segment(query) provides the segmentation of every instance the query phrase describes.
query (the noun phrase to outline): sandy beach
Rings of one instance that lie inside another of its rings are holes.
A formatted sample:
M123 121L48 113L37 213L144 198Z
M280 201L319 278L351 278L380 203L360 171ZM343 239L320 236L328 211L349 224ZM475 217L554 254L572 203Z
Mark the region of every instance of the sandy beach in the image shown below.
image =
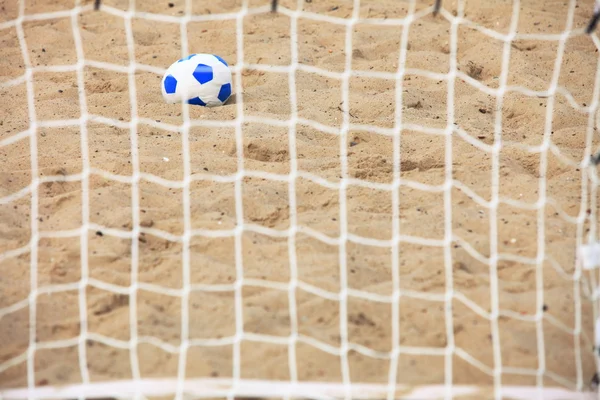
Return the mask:
M218 339L218 345L192 346L187 353L187 377L233 377L237 305L244 333L262 338L300 336L295 351L298 380L342 382L342 358L325 350L342 346L339 293L347 281L347 339L353 346L348 354L349 375L354 383L388 383L389 353L396 346L427 349L431 354L400 352L397 383L415 385L445 383L444 348L451 342L475 362L452 356L452 381L458 385L493 385L492 369L499 363L504 385L536 385L535 371L545 366L544 385L575 388L580 379L585 387L594 375L592 303L586 295L594 280L588 272L575 275L577 245L599 221L577 221L586 212L596 218L599 210L590 210L590 182L578 164L599 144L596 127L588 138L589 115L585 109L592 101L598 57L593 41L583 34L572 35L565 43L558 84L570 94L577 108L561 92L552 98L506 92L496 121L497 99L474 85L498 89L502 72L503 42L465 24L457 27L457 68L470 78L454 80L453 122L460 131L448 138L442 134L448 123L448 82L442 77L451 67L451 23L428 13L410 25L405 68L436 73L404 75L401 105L396 103L396 80L353 75L349 82L349 123L373 129L352 129L343 138L343 81L301 68L295 75L298 118L315 122L297 124L292 142L287 127L274 124L287 121L292 113L288 74L261 68L241 71L241 93L219 108L190 107L190 119L223 123L193 127L185 144L180 133L161 128L183 124L181 105L166 104L160 94L160 74L139 69L130 85L127 73L85 65L83 73L86 108L79 102L77 70L32 72L35 121L70 120L68 125L39 127L33 135L22 134L31 127L26 81L0 89L0 148L0 201L0 224L0 388L27 387L27 362L1 367L26 353L32 328L38 344L71 339L70 346L37 350L34 368L36 385L59 385L83 381L77 339L84 328L91 337L115 339L122 348L89 338L84 350L91 382L132 378L134 368L127 343L133 335L138 338L137 357L141 378L178 376L178 349L181 342L185 256L184 163L188 153L191 173L189 227L199 233L189 243L189 284L195 285L188 302L190 340ZM350 19L353 1L305 1L297 26L299 64L339 74L345 71L345 26L309 17L313 15ZM245 63L286 67L292 62L290 18L286 13L251 13L243 19L243 54ZM107 12L87 10L75 17L85 60L126 67L130 62L125 19ZM232 13L233 18L189 23L186 33L189 53L216 53L234 67L238 61L235 14L241 7L241 0L193 2L193 15ZM76 65L78 57L71 17L23 21L27 57L32 67ZM352 70L393 73L398 69L403 27L357 23L352 30ZM557 40L522 39L511 44L507 84L542 92L550 87L559 48ZM135 63L163 69L182 56L180 24L134 17L131 24ZM291 380L287 344L256 341L242 335L239 366L242 379ZM517 29L518 34L560 34L566 29L569 1L521 1ZM513 8L510 2L471 0L465 3L465 20L504 35L509 31ZM0 29L0 85L23 76L26 64L15 24ZM363 0L359 18L404 18L409 11L408 1ZM136 11L179 17L185 14L184 0L137 2ZM73 1L35 0L25 5L27 15L72 10ZM243 232L238 253L234 237L209 233L236 229L240 199L244 224L260 227ZM573 29L585 27L592 12L592 1L580 1L574 10ZM16 0L0 1L0 26L19 16ZM33 280L38 288L33 329L27 302ZM402 107L402 135L396 143L392 136L396 107ZM300 172L292 194L287 180L265 179L261 172L284 178L295 169ZM393 239L395 214L402 239L396 252L380 244ZM247 119L242 126L241 164L234 123L240 110ZM233 176L241 166L247 174L238 200ZM140 286L133 300L129 294L134 257ZM301 226L294 240L266 233ZM368 240L348 240L343 258L336 239L343 233ZM396 174L401 180L396 211L390 189ZM343 177L367 183L349 185L341 202L339 186ZM390 301L396 281L401 294L396 317ZM128 0L107 0L102 4L125 12ZM497 157L492 152L497 121L502 147ZM140 119L133 144L128 124L134 114ZM41 235L36 251L29 249L33 225ZM400 145L400 172L394 172L394 145ZM78 120L83 110L92 116L83 133ZM94 228L81 238L79 231L86 217ZM42 180L34 198L29 187L36 174ZM133 244L130 233L137 221L143 231ZM291 298L286 286L295 275L299 284ZM487 206L495 197L494 180L501 200L496 210ZM552 107L551 134L545 139L548 107ZM93 282L80 292L77 283L85 274ZM446 313L444 296L450 289L455 294ZM456 12L456 0L442 4L449 13ZM394 343L393 318L399 321L398 343ZM131 185L132 174L144 174L136 188ZM286 10L296 10L296 1L281 1ZM250 0L249 9L268 4L263 0ZM449 227L453 239L447 250L443 245ZM495 309L500 312L496 325L487 318ZM86 164L95 172L81 181ZM445 193L448 175L457 183ZM417 4L417 11L431 7L431 1ZM494 269L488 261L501 254ZM132 92L138 107L132 112Z

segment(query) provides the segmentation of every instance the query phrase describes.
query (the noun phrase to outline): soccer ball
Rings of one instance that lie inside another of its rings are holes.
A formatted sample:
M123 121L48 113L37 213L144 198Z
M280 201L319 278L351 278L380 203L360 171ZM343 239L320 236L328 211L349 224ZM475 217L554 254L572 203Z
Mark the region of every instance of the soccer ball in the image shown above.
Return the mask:
M232 74L226 61L217 55L207 54L192 54L173 63L164 74L161 84L163 98L168 103L186 102L190 104L211 107L223 105L231 97L232 87Z

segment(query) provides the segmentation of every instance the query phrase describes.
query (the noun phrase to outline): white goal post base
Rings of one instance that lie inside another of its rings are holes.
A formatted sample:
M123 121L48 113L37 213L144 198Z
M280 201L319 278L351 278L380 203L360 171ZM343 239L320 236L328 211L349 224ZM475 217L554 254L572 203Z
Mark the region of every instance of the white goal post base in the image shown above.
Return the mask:
M249 380L211 379L189 379L182 382L184 399L224 397L232 395L238 397L317 399L340 399L344 398L377 400L389 398L389 387L382 384L353 384L348 387L338 383L302 382ZM172 396L178 392L178 379L144 379L137 381L125 380L72 385L39 387L31 390L25 388L0 391L0 400L39 399L51 399L58 400L82 398L91 399L107 398L130 399L138 395L153 397ZM448 387L443 385L417 386L396 385L394 399L417 399L421 400L451 398L483 399L493 397L493 387L484 387L453 385ZM503 386L501 389L502 397L517 400L541 399L546 400L590 400L599 398L593 392L574 392L566 389L529 386Z

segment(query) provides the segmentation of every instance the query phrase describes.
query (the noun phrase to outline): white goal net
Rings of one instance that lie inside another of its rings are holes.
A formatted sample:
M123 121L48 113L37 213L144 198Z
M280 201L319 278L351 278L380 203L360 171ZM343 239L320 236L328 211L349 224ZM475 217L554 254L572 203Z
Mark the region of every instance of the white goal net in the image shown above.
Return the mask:
M127 0L80 1L0 1L0 399L175 398L344 398L348 399L437 398L595 398L598 273L598 184L597 169L600 80L598 35L584 32L594 11L593 1L445 0L436 14L433 1L355 0L281 0L275 11L267 0ZM160 85L163 73L172 62L193 53L215 53L228 62L233 74L233 96L224 106L213 108L163 102Z

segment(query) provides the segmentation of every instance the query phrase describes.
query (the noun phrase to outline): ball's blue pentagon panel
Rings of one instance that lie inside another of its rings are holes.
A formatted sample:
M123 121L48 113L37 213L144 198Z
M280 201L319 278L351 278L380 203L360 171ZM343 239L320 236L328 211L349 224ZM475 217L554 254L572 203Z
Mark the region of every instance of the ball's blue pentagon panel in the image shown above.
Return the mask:
M227 62L224 59L217 55L214 55L218 60L226 66L228 66Z
M196 68L193 73L194 78L201 84L205 84L213 79L213 71L212 67L204 64L198 64Z
M218 95L218 99L222 102L224 103L229 97L231 94L231 84L229 83L227 83L222 85Z
M196 97L189 100L188 101L189 104L195 105L206 106L206 104L198 97Z
M175 79L172 75L168 75L165 79L164 81L164 85L165 91L167 94L172 94L176 92L177 82L176 77Z
M182 62L190 59L196 55L197 54L191 54L188 56L178 60L178 62Z

